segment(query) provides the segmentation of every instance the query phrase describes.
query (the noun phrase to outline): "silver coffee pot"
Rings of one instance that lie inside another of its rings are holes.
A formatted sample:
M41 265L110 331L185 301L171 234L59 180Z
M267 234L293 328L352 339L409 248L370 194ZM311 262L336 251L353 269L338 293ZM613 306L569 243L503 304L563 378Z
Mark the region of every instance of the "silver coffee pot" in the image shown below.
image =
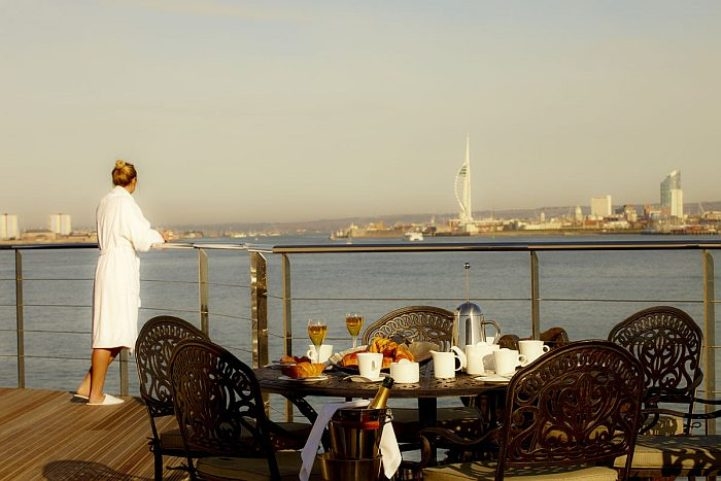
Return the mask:
M495 330L493 337L493 342L497 343L500 336L500 328L496 322L492 320L486 320L483 312L480 306L474 303L470 302L470 263L466 262L464 265L466 286L466 295L467 301L459 306L456 311L456 324L459 330L464 327L465 337L465 345L475 345L480 342L486 343L488 338L486 331L487 326L493 326Z
M480 306L477 304L468 301L458 306L456 313L456 324L459 329L464 328L465 338L465 345L475 345L480 342L486 343L492 336L492 342L497 343L500 336L500 328L496 321L486 319ZM490 336L487 330L488 326L493 326L493 332Z

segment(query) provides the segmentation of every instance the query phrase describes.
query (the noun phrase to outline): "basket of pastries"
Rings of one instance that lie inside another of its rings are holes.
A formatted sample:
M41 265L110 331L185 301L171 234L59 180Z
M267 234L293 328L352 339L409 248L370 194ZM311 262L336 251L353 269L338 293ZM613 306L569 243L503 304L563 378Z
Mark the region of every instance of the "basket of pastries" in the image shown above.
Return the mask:
M321 376L326 366L324 363L313 363L308 357L304 356L300 357L283 355L280 360L281 371L283 375L293 379L298 379L311 378Z

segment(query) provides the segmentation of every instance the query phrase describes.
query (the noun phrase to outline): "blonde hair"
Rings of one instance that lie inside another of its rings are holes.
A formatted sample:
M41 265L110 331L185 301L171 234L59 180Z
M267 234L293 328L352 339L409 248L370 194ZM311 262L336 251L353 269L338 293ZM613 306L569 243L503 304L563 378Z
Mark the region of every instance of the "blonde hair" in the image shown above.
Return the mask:
M128 185L137 177L137 173L133 164L122 160L117 160L112 172L112 177L113 185L124 187Z

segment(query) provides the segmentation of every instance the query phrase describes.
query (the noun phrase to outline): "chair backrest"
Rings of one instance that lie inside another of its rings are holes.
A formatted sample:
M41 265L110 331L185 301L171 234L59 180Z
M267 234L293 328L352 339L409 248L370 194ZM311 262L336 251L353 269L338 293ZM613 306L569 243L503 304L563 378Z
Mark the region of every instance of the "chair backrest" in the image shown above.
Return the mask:
M608 336L609 340L627 349L641 362L644 372L646 391L644 397L645 407L652 408L658 407L659 403L680 403L686 405L691 414L696 389L700 385L703 376L700 366L700 360L703 338L702 331L690 316L680 309L668 306L655 306L635 313L612 328Z
M539 334L539 339L542 341L552 349L568 343L570 342L569 337L564 328L560 327L552 327ZM512 334L503 334L497 343L502 347L518 350L519 348L518 343L521 339L518 335Z
M174 316L162 315L151 318L145 323L139 333L135 346L135 355L139 381L140 394L147 407L151 418L170 415L174 414L169 367L171 357L174 349L180 341L187 339L208 339L207 335L187 321Z
M186 340L178 344L171 359L170 368L176 417L186 448L189 452L198 452L209 456L244 457L264 457L268 459L271 479L279 479L278 467L271 441L270 424L265 412L259 384L251 367L241 361L227 350L207 340Z
M397 309L384 315L366 328L363 334L363 343L367 345L373 337L378 336L407 342L420 341L432 342L438 344L440 350L447 351L458 342L458 331L454 313L442 308L431 306L410 306Z
M571 466L594 465L612 466L616 457L627 455L627 464L623 476L628 474L640 418L641 398L643 391L643 377L640 363L626 350L608 341L584 340L569 343L552 350L533 363L518 371L509 382L501 431L498 471L495 479L503 479L503 472L510 467L517 469L539 467L566 470Z

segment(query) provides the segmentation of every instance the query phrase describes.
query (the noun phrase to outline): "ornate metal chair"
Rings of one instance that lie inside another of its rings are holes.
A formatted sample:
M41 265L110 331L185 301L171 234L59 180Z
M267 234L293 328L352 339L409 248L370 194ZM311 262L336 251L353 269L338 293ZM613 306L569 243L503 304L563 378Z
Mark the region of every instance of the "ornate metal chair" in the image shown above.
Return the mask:
M693 412L697 403L712 405L721 403L717 400L707 400L696 397L696 390L702 381L703 374L700 368L700 359L703 342L702 332L691 316L682 310L671 306L655 306L636 312L612 328L607 338L630 351L640 362L643 368L645 383L643 422L637 444L633 470L638 476L714 476L721 468L721 435L691 435L694 422L721 417L721 411L705 412Z
M424 341L436 343L440 351L447 351L458 342L458 330L455 320L455 314L445 309L432 306L409 306L394 310L384 315L366 328L362 337L363 343L368 344L371 339L376 336L393 339L402 342Z
M194 474L207 481L249 480L268 479L272 481L297 480L301 465L300 453L296 451L276 451L273 439L279 435L288 435L282 428L267 418L259 384L251 368L222 347L206 340L185 340L178 345L171 359L170 366L175 412L185 446L189 453L201 452L206 456L196 460ZM317 471L313 471L310 479L321 479Z
M362 337L363 343L368 344L373 337L378 336L393 339L399 342L428 342L435 343L440 351L449 351L451 346L456 345L458 341L458 332L455 313L439 307L420 305L400 308L387 313L366 328ZM473 406L458 406L437 409L437 424L451 428L460 433L476 433L481 429L482 417L479 409ZM392 409L394 427L398 441L404 445L404 450L417 446L417 433L420 428L420 422L417 409L396 407ZM421 375L429 375L426 369L422 369Z
M186 339L209 339L203 332L185 320L170 315L161 315L148 320L140 330L135 346L135 356L141 397L149 414L152 436L148 444L154 457L154 475L156 481L163 480L163 456L185 456L186 452L178 428L161 431L156 422L161 418L174 415L174 411L169 368L172 352L179 342ZM192 458L188 458L188 463L192 466Z
M427 428L421 431L424 446L421 464L424 481L495 480L518 476L527 481L535 479L583 479L606 480L627 479L640 418L643 378L640 363L627 351L609 341L574 341L552 350L537 361L518 371L508 383L505 409L499 427L482 438L471 440L463 439L442 428ZM431 447L440 439L456 442L461 449L472 452L486 448L489 442L497 442L498 459L461 462L437 466L429 466ZM613 465L618 456L625 461L620 475Z

